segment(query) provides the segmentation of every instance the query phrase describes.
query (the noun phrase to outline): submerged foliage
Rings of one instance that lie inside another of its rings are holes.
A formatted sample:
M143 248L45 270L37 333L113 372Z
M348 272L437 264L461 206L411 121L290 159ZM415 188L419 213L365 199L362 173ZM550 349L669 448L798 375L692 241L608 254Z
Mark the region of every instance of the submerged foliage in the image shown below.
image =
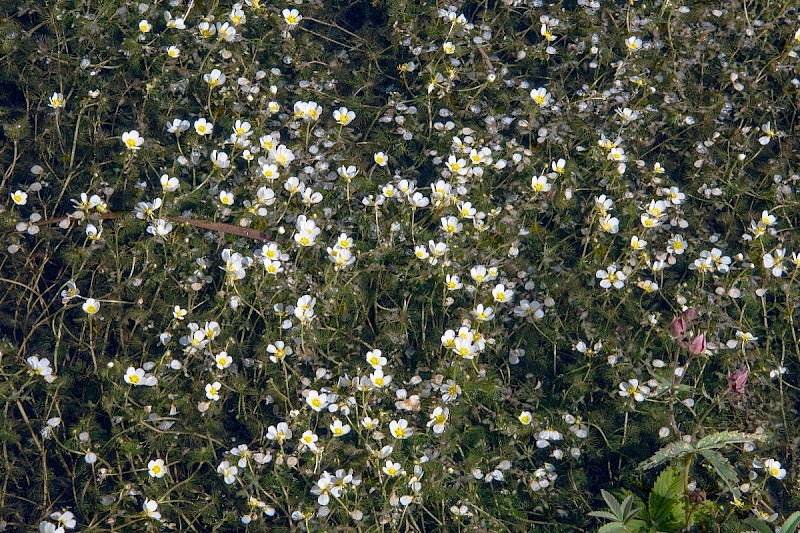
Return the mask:
M0 16L0 236L0 466L0 524L11 529L250 531L273 530L594 530L727 530L795 523L800 500L797 484L800 260L797 149L799 9L793 0L715 3L506 0L474 2L332 0L275 5L262 1L20 2Z

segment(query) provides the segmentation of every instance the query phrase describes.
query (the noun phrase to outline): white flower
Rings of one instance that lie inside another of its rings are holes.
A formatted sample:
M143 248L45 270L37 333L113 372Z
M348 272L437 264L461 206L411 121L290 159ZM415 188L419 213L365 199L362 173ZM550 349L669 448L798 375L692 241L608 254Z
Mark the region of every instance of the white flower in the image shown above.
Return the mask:
M121 137L122 142L124 143L129 150L139 150L143 144L144 140L139 134L138 130L133 130L128 132L124 132Z
M530 411L522 411L518 417L518 421L519 420L521 424L526 425L526 426L531 424L532 420L532 416Z
M445 407L436 407L430 416L430 419L427 424L427 427L432 427L435 434L440 434L445 430L445 425L449 418L449 408Z
M190 126L189 120L182 120L176 118L166 124L168 132L178 135L183 132L188 130Z
M295 307L294 312L295 316L303 323L309 323L315 317L314 308L316 302L316 298L314 298L309 295L304 295L298 299L297 304Z
M150 476L156 478L162 478L166 473L165 463L162 459L158 459L149 461L148 466L148 471Z
M770 476L774 477L779 480L784 478L786 474L786 470L781 467L781 463L773 459L768 459L764 461L763 465L766 470Z
M323 393L320 394L317 390L310 390L306 397L306 402L315 412L320 412L328 406L328 398L327 394Z
M222 475L223 479L226 484L232 484L236 481L236 477L238 473L238 467L234 465L231 465L229 461L222 461L218 466L217 473Z
M206 384L205 388L206 396L209 400L218 401L220 397L219 393L221 388L221 384L218 380L210 384Z
M269 160L285 168L295 159L294 153L288 148L282 144L274 148L269 150Z
M391 421L389 426L391 434L397 439L406 439L412 435L413 429L408 426L408 421L404 419L400 419L399 421L393 420Z
M209 73L203 75L203 80L212 88L225 83L226 77L220 70L215 68Z
M631 379L627 381L620 383L618 392L620 396L625 397L632 396L636 402L644 402L646 395L650 393L649 387L643 385L639 385L638 379Z
M299 246L308 247L314 245L316 239L322 231L320 229L312 219L307 219L305 215L299 215L297 218L296 225L297 231L294 236L294 240Z
M169 177L166 173L160 177L160 183L162 187L163 192L173 192L177 191L180 185L178 178L174 177Z
M49 99L49 106L54 109L59 109L65 107L65 100L62 93L58 92L54 92Z
M11 198L14 203L19 206L26 205L28 196L26 192L18 190L11 194Z
M478 321L483 322L488 321L494 318L494 309L491 307L484 307L483 304L478 304L478 306L474 309L472 313Z
M202 136L211 135L213 130L213 123L208 122L205 118L200 118L194 122L194 126L195 130L198 134Z
M612 264L605 270L601 269L596 272L596 278L600 279L600 287L607 289L613 286L614 288L619 289L623 288L625 284L626 276L623 272L617 270L616 266Z
M538 89L533 89L530 93L531 98L541 107L543 107L550 103L552 99L552 95L544 88L536 88Z
M171 232L173 228L172 224L168 221L164 219L158 219L154 220L154 224L152 224L147 228L147 232L155 236L159 237L163 237L167 235Z
M287 8L282 11L282 14L288 26L292 28L298 25L303 18L297 9L291 9L291 10Z
M161 515L158 509L158 504L156 501L146 498L144 502L142 507L143 511L147 517L157 521L161 519Z
M785 271L785 267L783 262L786 254L786 250L782 248L777 248L771 253L764 254L763 259L763 264L766 269L770 270L774 277L781 277Z
M100 302L99 302L93 298L87 298L85 302L83 303L82 308L84 312L91 316L95 314L99 311L100 307Z
M180 50L176 45L175 47L174 45L167 48L167 54L169 57L174 59L179 57L180 55Z
M399 475L405 472L404 471L401 464L398 462L394 462L387 459L385 465L382 469L383 472L389 476L392 477Z
M680 255L684 253L687 248L687 243L683 236L679 235L674 235L668 240L667 252L671 254Z
M350 124L355 117L355 113L349 110L345 107L341 107L333 112L333 116L337 123L342 126L346 126Z
M142 368L135 368L131 366L128 367L124 376L124 381L129 384L136 386L155 386L158 382L157 378L152 375L145 375L145 370Z
M607 233L614 234L618 233L619 229L619 219L610 215L607 215L601 218L599 222L601 229Z
M220 201L223 205L230 206L234 204L234 197L233 193L225 191L220 191L219 196Z
M492 289L492 294L495 302L504 303L510 303L513 298L513 290L505 288L505 285L501 284L497 284L493 290Z
M522 317L531 317L536 320L540 319L545 315L541 305L538 301L529 301L524 299L513 309L513 313L517 316Z
M531 182L531 186L535 192L547 192L551 190L551 185L548 181L547 177L543 175L539 176L534 176Z
M390 384L393 377L384 375L382 368L379 368L374 370L372 374L370 374L369 379L373 386L377 388L381 388Z
M274 343L269 344L267 348L267 352L273 355L269 356L270 361L274 363L278 363L283 361L287 355L290 355L294 352L290 346L286 346L283 341L277 341Z
M277 440L281 444L287 440L291 439L293 434L287 423L283 422L279 422L276 426L269 426L266 436L269 440Z
M138 24L139 31L143 33L147 33L151 31L152 29L152 25L146 20L141 20Z
M631 36L625 39L625 45L629 51L634 51L639 50L642 46L642 40L635 36Z
M318 441L318 437L312 430L306 430L300 438L300 443L315 453L318 449L316 442Z
M70 511L56 511L51 514L50 517L52 520L56 520L59 526L68 529L74 529L77 524L74 514Z
M378 165L382 167L386 166L388 162L388 158L384 152L379 152L375 154L374 155L374 160Z
M338 419L334 419L333 423L331 424L329 428L334 437L341 437L349 433L351 429L350 425L344 424Z
M225 169L230 167L230 159L227 153L223 151L213 150L209 156L212 163L215 168Z
M226 351L223 351L215 356L215 361L217 369L227 369L232 363L233 359L228 355Z
M46 358L40 358L37 356L29 356L26 361L31 370L34 374L42 376L48 383L52 383L56 379L53 374L53 370L50 366L50 361Z

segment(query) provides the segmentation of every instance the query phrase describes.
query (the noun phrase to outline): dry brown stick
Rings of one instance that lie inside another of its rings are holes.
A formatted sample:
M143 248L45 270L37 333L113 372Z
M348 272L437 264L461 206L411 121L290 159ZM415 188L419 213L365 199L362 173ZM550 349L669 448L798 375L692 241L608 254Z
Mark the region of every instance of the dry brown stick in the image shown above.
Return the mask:
M164 216L165 219L173 222L184 223L200 228L226 233L256 240L269 241L269 236L264 232L249 228L218 222L212 222L184 217L172 216ZM119 218L127 214L122 212L116 212L112 213L99 213L95 216L100 219L112 219ZM50 225L58 223L70 217L58 217L37 222L36 226Z

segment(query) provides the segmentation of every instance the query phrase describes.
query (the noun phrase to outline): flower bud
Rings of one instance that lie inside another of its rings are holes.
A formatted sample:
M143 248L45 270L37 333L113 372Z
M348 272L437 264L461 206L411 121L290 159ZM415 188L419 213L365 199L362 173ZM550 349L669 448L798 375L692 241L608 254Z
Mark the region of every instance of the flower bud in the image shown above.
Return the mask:
M691 307L684 311L682 316L687 323L693 321L699 317L699 313L695 307Z
M732 373L728 373L728 380L730 388L735 392L741 395L744 395L746 391L745 388L748 377L748 372L746 368L741 367Z
M686 332L686 322L682 316L677 316L672 319L669 327L670 331L673 338L678 339L682 337Z
M706 341L705 334L703 333L694 338L689 344L688 348L690 353L694 355L699 355L705 352L707 346Z

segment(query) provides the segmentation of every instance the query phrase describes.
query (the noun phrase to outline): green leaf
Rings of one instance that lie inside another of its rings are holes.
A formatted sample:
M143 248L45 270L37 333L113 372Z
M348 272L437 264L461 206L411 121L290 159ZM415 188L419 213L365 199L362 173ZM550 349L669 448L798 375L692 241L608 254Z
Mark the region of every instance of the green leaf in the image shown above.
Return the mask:
M619 517L610 512L606 511L593 511L588 513L590 517L591 516L599 518L603 518L608 520L615 521L619 520Z
M667 445L657 452L652 456L639 464L639 468L645 469L645 470L653 468L672 459L678 458L696 451L696 449L692 444L681 441L677 441Z
M785 521L781 529L781 533L795 533L800 525L800 511L798 511L789 516Z
M598 531L598 533L615 533L626 532L626 526L620 522L612 522L601 527Z
M653 486L651 493L663 497L663 498L676 500L681 498L683 494L682 478L680 469L676 467L671 467L664 470L659 476Z
M702 449L698 451L711 465L720 477L725 483L733 495L737 498L741 498L741 493L738 488L738 474L734 468L725 457L715 450L709 449Z
M763 434L751 434L734 431L723 431L701 438L696 444L696 449L713 449L722 447L729 444L741 444L756 441L764 441L767 437Z
M601 488L601 493L606 503L615 515L616 519L622 521L624 520L624 515L621 507L617 499L609 492Z
M673 529L681 527L685 523L684 490L682 472L678 467L671 467L664 470L657 479L649 496L648 503L649 515L653 525L661 529Z
M641 520L633 520L624 524L620 522L613 522L605 525L598 529L598 533L637 533L643 529L647 524Z
M633 500L633 495L628 495L623 501L621 505L622 513L622 517L623 521L627 522L634 517L641 511L639 509L632 510Z
M759 533L773 533L772 529L764 522L752 517L745 520L745 523L754 528Z

